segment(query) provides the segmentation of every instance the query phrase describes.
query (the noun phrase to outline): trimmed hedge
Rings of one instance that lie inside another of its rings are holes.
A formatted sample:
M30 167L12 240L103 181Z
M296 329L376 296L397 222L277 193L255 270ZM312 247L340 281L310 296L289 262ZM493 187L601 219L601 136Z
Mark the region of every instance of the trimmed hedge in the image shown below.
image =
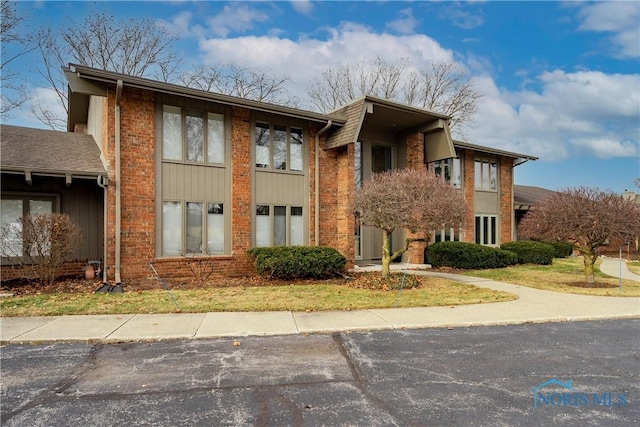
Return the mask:
M549 244L535 241L515 241L502 244L500 248L504 250L508 250L517 253L518 264L530 264L549 265L552 263L555 253L554 247Z
M547 243L553 246L555 252L554 257L557 258L566 258L572 255L573 251L573 247L570 243L562 242L554 242L550 243Z
M426 254L427 262L434 267L448 267L466 269L479 269L500 268L516 264L517 262L517 255L513 252L501 249L464 242L447 241L432 244L427 247Z
M311 278L325 278L335 276L337 272L343 271L346 261L345 257L334 248L326 247L288 246L253 248L246 252L254 259L254 264L258 273L263 276L282 279Z

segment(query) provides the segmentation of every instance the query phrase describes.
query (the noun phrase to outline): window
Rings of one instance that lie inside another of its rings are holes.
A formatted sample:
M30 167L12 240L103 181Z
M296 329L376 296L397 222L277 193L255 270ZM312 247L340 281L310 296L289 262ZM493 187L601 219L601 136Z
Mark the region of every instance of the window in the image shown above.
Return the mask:
M497 217L494 215L477 215L475 218L475 243L483 245L498 245L497 236Z
M497 164L495 160L477 159L475 161L475 190L497 191Z
M181 256L187 254L215 254L224 253L225 233L223 203L214 203L170 201L164 201L163 206L162 233L162 256ZM206 205L206 213L203 211Z
M445 228L441 230L434 233L434 242L451 241L463 241L462 235L463 231L459 229L457 230L453 228Z
M0 243L0 255L4 257L18 257L23 255L22 241L20 237L21 227L20 218L25 215L30 215L52 213L57 210L57 198L54 196L11 195L3 195L0 201L0 228L8 230L8 235Z
M431 163L430 167L434 172L435 175L443 178L447 182L451 183L455 188L461 188L461 163L459 158L450 158L452 159L439 160Z
M283 206L257 205L255 212L255 246L258 247L304 245L304 231L303 208L296 206Z
M224 130L224 116L220 114L208 113L196 110L185 110L179 107L164 105L163 113L162 156L164 160L184 161L198 163L219 164L224 162L225 155Z
M303 134L302 129L298 128L281 125L274 125L258 122L255 128L255 168L300 172L303 170Z

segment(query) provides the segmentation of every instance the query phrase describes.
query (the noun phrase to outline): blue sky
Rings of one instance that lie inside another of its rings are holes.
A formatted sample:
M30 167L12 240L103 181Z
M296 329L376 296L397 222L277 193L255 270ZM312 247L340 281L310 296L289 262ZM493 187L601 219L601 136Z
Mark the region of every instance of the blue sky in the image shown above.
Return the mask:
M472 128L466 131L466 141L539 157L538 161L525 163L515 170L515 183L557 189L583 185L621 192L627 189L640 191L633 182L640 174L640 2L429 2L371 1L311 2L307 1L239 2L113 2L97 3L117 17L148 17L182 35L176 47L184 57L184 66L194 63L234 63L250 67L259 67L290 78L289 91L305 101L309 81L327 68L347 64L355 60L379 57L391 63L408 57L414 67L425 67L432 61L451 61L469 70L477 89L484 94ZM84 2L20 2L19 10L31 28L80 19L93 4ZM37 102L50 102L51 98L33 71L35 57L24 56L17 66L22 67L27 83L40 97ZM7 119L5 123L42 127L29 117L27 107Z

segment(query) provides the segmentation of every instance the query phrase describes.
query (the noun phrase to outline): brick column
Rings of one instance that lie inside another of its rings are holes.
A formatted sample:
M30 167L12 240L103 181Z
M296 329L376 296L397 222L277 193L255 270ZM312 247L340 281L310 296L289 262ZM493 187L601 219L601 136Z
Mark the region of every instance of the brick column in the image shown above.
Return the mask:
M416 133L406 136L406 160L407 168L422 170L426 170L426 165L424 161L424 154L425 142L423 133ZM418 241L412 243L403 258L408 262L414 264L424 264L424 252L428 243L422 241ZM424 239L428 238L428 234L425 232L412 233L406 230L406 238L420 238Z
M232 220L232 251L235 261L242 265L246 264L247 269L251 268L246 252L251 246L251 219L252 215L251 206L251 123L249 110L237 107L232 107L232 166Z
M475 209L474 205L475 185L475 152L470 150L464 150L461 160L463 172L463 195L468 207L466 225L464 229L464 241L470 243L475 243Z
M513 175L513 159L506 157L499 157L500 179L499 197L500 209L500 244L512 241L513 236L512 231L513 214L514 212L512 195Z

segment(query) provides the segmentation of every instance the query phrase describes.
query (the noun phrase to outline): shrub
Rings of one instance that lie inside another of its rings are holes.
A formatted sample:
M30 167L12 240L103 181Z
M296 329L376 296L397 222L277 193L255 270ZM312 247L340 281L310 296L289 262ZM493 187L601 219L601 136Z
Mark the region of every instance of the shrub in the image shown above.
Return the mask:
M271 278L289 279L302 278L324 278L331 277L344 269L346 258L335 249L328 247L282 246L275 247L255 248L248 251L249 256L254 257L254 264L258 273L263 276L267 276Z
M553 247L555 252L554 254L554 258L566 258L572 255L573 251L573 247L570 243L562 242L548 242Z
M533 264L548 265L552 263L555 253L554 247L545 243L534 241L526 240L524 241L517 241L505 243L501 245L501 249L507 250L517 253L518 264Z
M31 276L36 278L41 284L48 285L55 281L59 269L65 261L69 260L70 253L78 248L81 238L81 229L67 214L51 213L24 215L19 218L17 223L8 224L2 230L2 255L10 257L11 261L22 266Z
M517 255L513 252L496 248L463 242L450 242L449 241L435 243L428 246L426 252L427 262L436 267L448 267L466 269L477 269L500 268L515 264L517 263Z

